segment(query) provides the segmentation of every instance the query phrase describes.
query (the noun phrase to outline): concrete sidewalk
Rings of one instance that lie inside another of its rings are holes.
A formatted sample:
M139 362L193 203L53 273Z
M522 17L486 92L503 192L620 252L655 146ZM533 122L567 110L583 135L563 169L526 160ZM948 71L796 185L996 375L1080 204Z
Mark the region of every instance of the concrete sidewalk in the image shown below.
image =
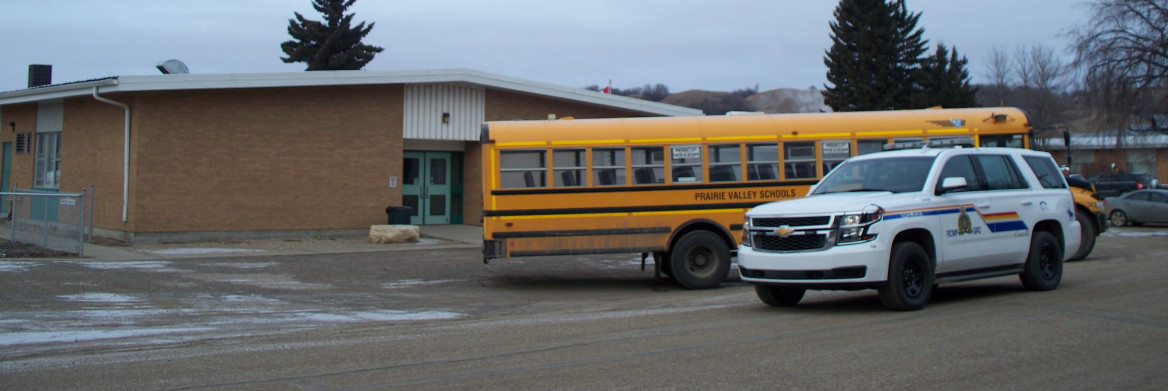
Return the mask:
M206 249L207 243L185 243L145 247L133 246L121 247L100 245L89 243L84 244L82 259L109 261L138 260L198 256L205 257L222 256L295 254L318 253L339 253L369 251L406 250L421 248L470 248L482 246L482 226L464 225L424 225L419 227L422 240L418 243L388 244L375 244L362 237L289 239L286 241L299 242L319 241L329 245L319 247L309 246L300 246L292 250L265 248L263 241L253 240L234 242L214 242L216 253L196 252L167 252L165 248L178 249ZM273 239L269 241L277 244L283 240ZM232 249L239 250L232 253Z

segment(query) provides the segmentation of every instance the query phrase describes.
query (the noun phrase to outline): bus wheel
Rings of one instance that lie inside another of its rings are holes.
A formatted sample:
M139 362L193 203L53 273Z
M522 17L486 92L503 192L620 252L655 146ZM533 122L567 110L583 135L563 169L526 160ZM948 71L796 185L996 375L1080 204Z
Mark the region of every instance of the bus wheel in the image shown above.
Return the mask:
M717 235L708 231L694 231L686 234L679 240L670 253L670 261L674 279L685 288L692 289L705 289L717 287L726 277L729 271L730 263L730 255L728 245Z

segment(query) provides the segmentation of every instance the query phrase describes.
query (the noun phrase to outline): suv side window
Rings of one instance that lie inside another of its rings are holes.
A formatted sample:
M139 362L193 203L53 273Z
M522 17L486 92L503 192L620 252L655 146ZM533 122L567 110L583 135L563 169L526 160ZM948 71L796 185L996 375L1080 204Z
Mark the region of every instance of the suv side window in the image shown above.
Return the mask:
M1061 174L1050 159L1036 156L1023 156L1024 160L1030 167L1038 178L1042 186L1047 189L1058 188L1066 188L1066 183L1061 179Z
M1029 187L1021 176L1011 159L1003 155L975 155L974 158L984 175L986 180L987 190L993 190L1024 189Z
M967 184L966 188L951 191L951 192L972 191L980 190L981 187L972 164L968 156L963 155L956 156L947 161L941 172L940 179L937 184L936 190L940 190L944 178L953 177L965 177Z

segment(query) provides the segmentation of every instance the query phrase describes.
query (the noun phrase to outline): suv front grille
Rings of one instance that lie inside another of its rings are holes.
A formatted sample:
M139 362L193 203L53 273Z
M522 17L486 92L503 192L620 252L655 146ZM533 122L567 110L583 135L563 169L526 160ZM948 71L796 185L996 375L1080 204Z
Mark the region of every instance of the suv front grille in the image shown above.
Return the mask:
M753 239L754 246L757 250L768 251L803 251L821 249L826 247L826 243L827 235L815 233L816 234L791 235L784 237L755 232Z
M804 216L800 217L761 217L752 219L752 225L756 227L778 227L786 225L794 227L803 226L822 226L830 224L831 216Z
M822 215L818 216L777 216L755 217L751 219L752 234L752 242L755 250L781 252L822 250L828 247L832 221L832 215ZM786 229L787 231L781 236L778 231Z

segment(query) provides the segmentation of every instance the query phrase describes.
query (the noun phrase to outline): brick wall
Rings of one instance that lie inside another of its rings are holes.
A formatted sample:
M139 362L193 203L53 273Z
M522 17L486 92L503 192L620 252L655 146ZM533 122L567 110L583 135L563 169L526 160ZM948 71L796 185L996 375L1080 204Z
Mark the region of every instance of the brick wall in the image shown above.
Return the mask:
M63 192L75 192L93 187L92 211L94 226L98 228L129 232L134 230L133 220L122 223L123 163L124 111L121 107L97 101L91 98L67 99L64 106L63 127L61 138L61 177L59 189ZM114 96L115 101L122 97Z
M34 166L34 155L32 150L34 146L32 142L35 137L37 104L8 105L2 108L2 119L3 123L0 127L0 142L9 142L13 143L12 167L10 169L10 189L17 187L27 189L32 187ZM30 141L28 154L16 154L15 147L16 133L27 133L33 136ZM16 125L15 132L11 131L9 125L13 121Z
M389 86L370 86L171 91L134 94L131 104L135 108L134 125L132 212L136 232L319 230L366 228L385 221L385 205L400 205L400 188L388 188L389 175L401 175L402 125L402 86Z

